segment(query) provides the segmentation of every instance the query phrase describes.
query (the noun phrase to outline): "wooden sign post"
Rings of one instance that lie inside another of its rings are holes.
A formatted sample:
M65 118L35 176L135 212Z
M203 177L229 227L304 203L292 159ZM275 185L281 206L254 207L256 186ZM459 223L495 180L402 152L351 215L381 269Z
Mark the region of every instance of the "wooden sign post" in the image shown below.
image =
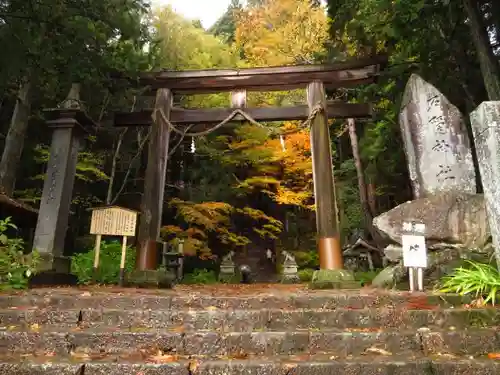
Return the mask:
M93 271L95 280L99 265L100 247L102 235L115 236L122 236L122 250L120 266L120 272L119 285L124 286L127 237L135 237L137 218L138 212L128 209L115 206L94 208L92 214L90 234L95 234L96 236L94 267Z
M417 286L419 291L423 291L423 269L428 267L428 260L425 239L425 224L419 223L405 222L403 225L402 237L403 259L404 266L409 268L409 277L410 291L415 292L415 270L417 273Z

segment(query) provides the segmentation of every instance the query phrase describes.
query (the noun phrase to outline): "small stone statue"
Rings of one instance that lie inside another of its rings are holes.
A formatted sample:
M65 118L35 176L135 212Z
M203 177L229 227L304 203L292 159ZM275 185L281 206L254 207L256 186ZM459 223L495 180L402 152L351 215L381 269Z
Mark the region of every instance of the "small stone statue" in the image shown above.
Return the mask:
M230 251L227 255L222 258L222 263L233 263L233 259L232 258L234 255L235 254L234 251Z
M219 281L224 282L230 282L233 278L235 274L235 265L233 260L234 252L232 251L226 255L222 258L220 266L219 279Z
M270 249L267 249L266 254L266 256L268 260L272 260L273 253L272 252Z
M283 268L282 283L299 283L300 279L298 275L298 267L294 256L286 251L281 251L284 257Z
M293 255L286 251L282 251L283 256L285 257L284 260L284 264L296 264L295 257Z

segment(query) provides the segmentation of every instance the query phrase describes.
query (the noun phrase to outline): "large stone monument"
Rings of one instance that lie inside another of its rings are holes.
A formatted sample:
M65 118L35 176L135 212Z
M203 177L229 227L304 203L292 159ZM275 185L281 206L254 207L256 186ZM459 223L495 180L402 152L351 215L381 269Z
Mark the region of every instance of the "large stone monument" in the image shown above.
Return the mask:
M402 133L409 172L415 198L420 198L438 192L453 191L461 193L476 193L476 185L474 165L468 136L463 117L459 111L440 91L417 75L413 74L408 81L403 98L399 121Z
M38 251L42 259L39 271L53 271L59 273L69 273L70 267L69 258L64 258L64 248L69 216L78 155L85 135L94 125L93 121L86 115L80 104L79 95L80 88L79 84L73 84L67 98L58 108L45 111L48 126L53 132L49 158L44 186L40 204L39 214L34 238L33 249Z
M495 102L489 101L481 104L471 115L471 121L474 139L486 204L492 237L497 263L500 268L500 102Z

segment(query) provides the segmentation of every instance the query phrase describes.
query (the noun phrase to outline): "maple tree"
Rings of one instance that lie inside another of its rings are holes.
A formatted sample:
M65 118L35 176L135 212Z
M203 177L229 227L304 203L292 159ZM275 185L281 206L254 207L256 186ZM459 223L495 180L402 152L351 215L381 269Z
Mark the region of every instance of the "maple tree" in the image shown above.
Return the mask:
M310 209L314 207L313 202L312 166L310 138L308 130L300 130L296 129L297 124L293 122L287 122L281 127L290 134L263 140L258 136L264 131L253 126L244 126L236 131L237 136L229 145L230 149L236 151L225 159L226 163L231 164L244 162L252 167L243 180L238 181L236 188L247 193L258 191L265 193L277 203L283 205L294 205Z
M221 255L220 245L224 245L224 252L241 249L252 241L245 235L245 231L238 230L233 223L237 220L245 220L249 223L250 233L254 233L263 238L275 238L282 230L281 222L267 215L263 212L249 207L237 208L230 204L223 202L204 202L198 203L176 199L172 199L169 204L175 209L178 219L182 222L180 226L174 225L169 225L162 228L162 234L167 242L176 246L182 239L184 255L196 255L202 258L209 258L215 255Z
M322 7L314 6L309 0L265 0L251 3L237 14L237 21L235 43L242 52L246 62L250 66L288 65L292 64L309 63L325 52L325 46L328 36L328 20ZM225 163L240 163L242 159L253 166L252 172L238 183L238 188L248 192L259 190L271 197L277 203L283 205L294 205L306 208L313 208L312 185L312 166L309 133L308 129L298 129L298 122L288 122L283 124L266 124L270 127L278 127L287 133L292 129L297 132L270 139L267 132L254 126L246 126L238 130L230 145L231 150L239 151L239 155ZM304 89L286 92L259 93L251 95L248 100L255 105L287 105L305 102Z

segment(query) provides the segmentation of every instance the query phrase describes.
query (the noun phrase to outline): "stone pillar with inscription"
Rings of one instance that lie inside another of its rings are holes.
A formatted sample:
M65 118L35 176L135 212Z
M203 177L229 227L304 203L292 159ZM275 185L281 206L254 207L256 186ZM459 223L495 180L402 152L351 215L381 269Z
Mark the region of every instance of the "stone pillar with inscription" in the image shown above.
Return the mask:
M499 269L500 267L500 101L488 101L481 104L475 111L471 113L471 122L481 178L486 204L496 259Z
M93 122L80 107L79 94L79 85L74 84L67 99L61 104L60 108L45 110L48 127L53 131L49 158L44 186L40 204L38 220L35 232L33 247L41 255L42 261L38 271L53 271L59 273L69 273L69 259L64 257L64 247L73 189L77 160L83 137L88 127L93 126Z
M469 138L466 129L464 119L460 112L440 91L417 75L413 74L408 81L403 98L402 107L399 118L411 181L415 198L420 198L437 192L452 191L467 193L476 193L476 187L475 172Z

